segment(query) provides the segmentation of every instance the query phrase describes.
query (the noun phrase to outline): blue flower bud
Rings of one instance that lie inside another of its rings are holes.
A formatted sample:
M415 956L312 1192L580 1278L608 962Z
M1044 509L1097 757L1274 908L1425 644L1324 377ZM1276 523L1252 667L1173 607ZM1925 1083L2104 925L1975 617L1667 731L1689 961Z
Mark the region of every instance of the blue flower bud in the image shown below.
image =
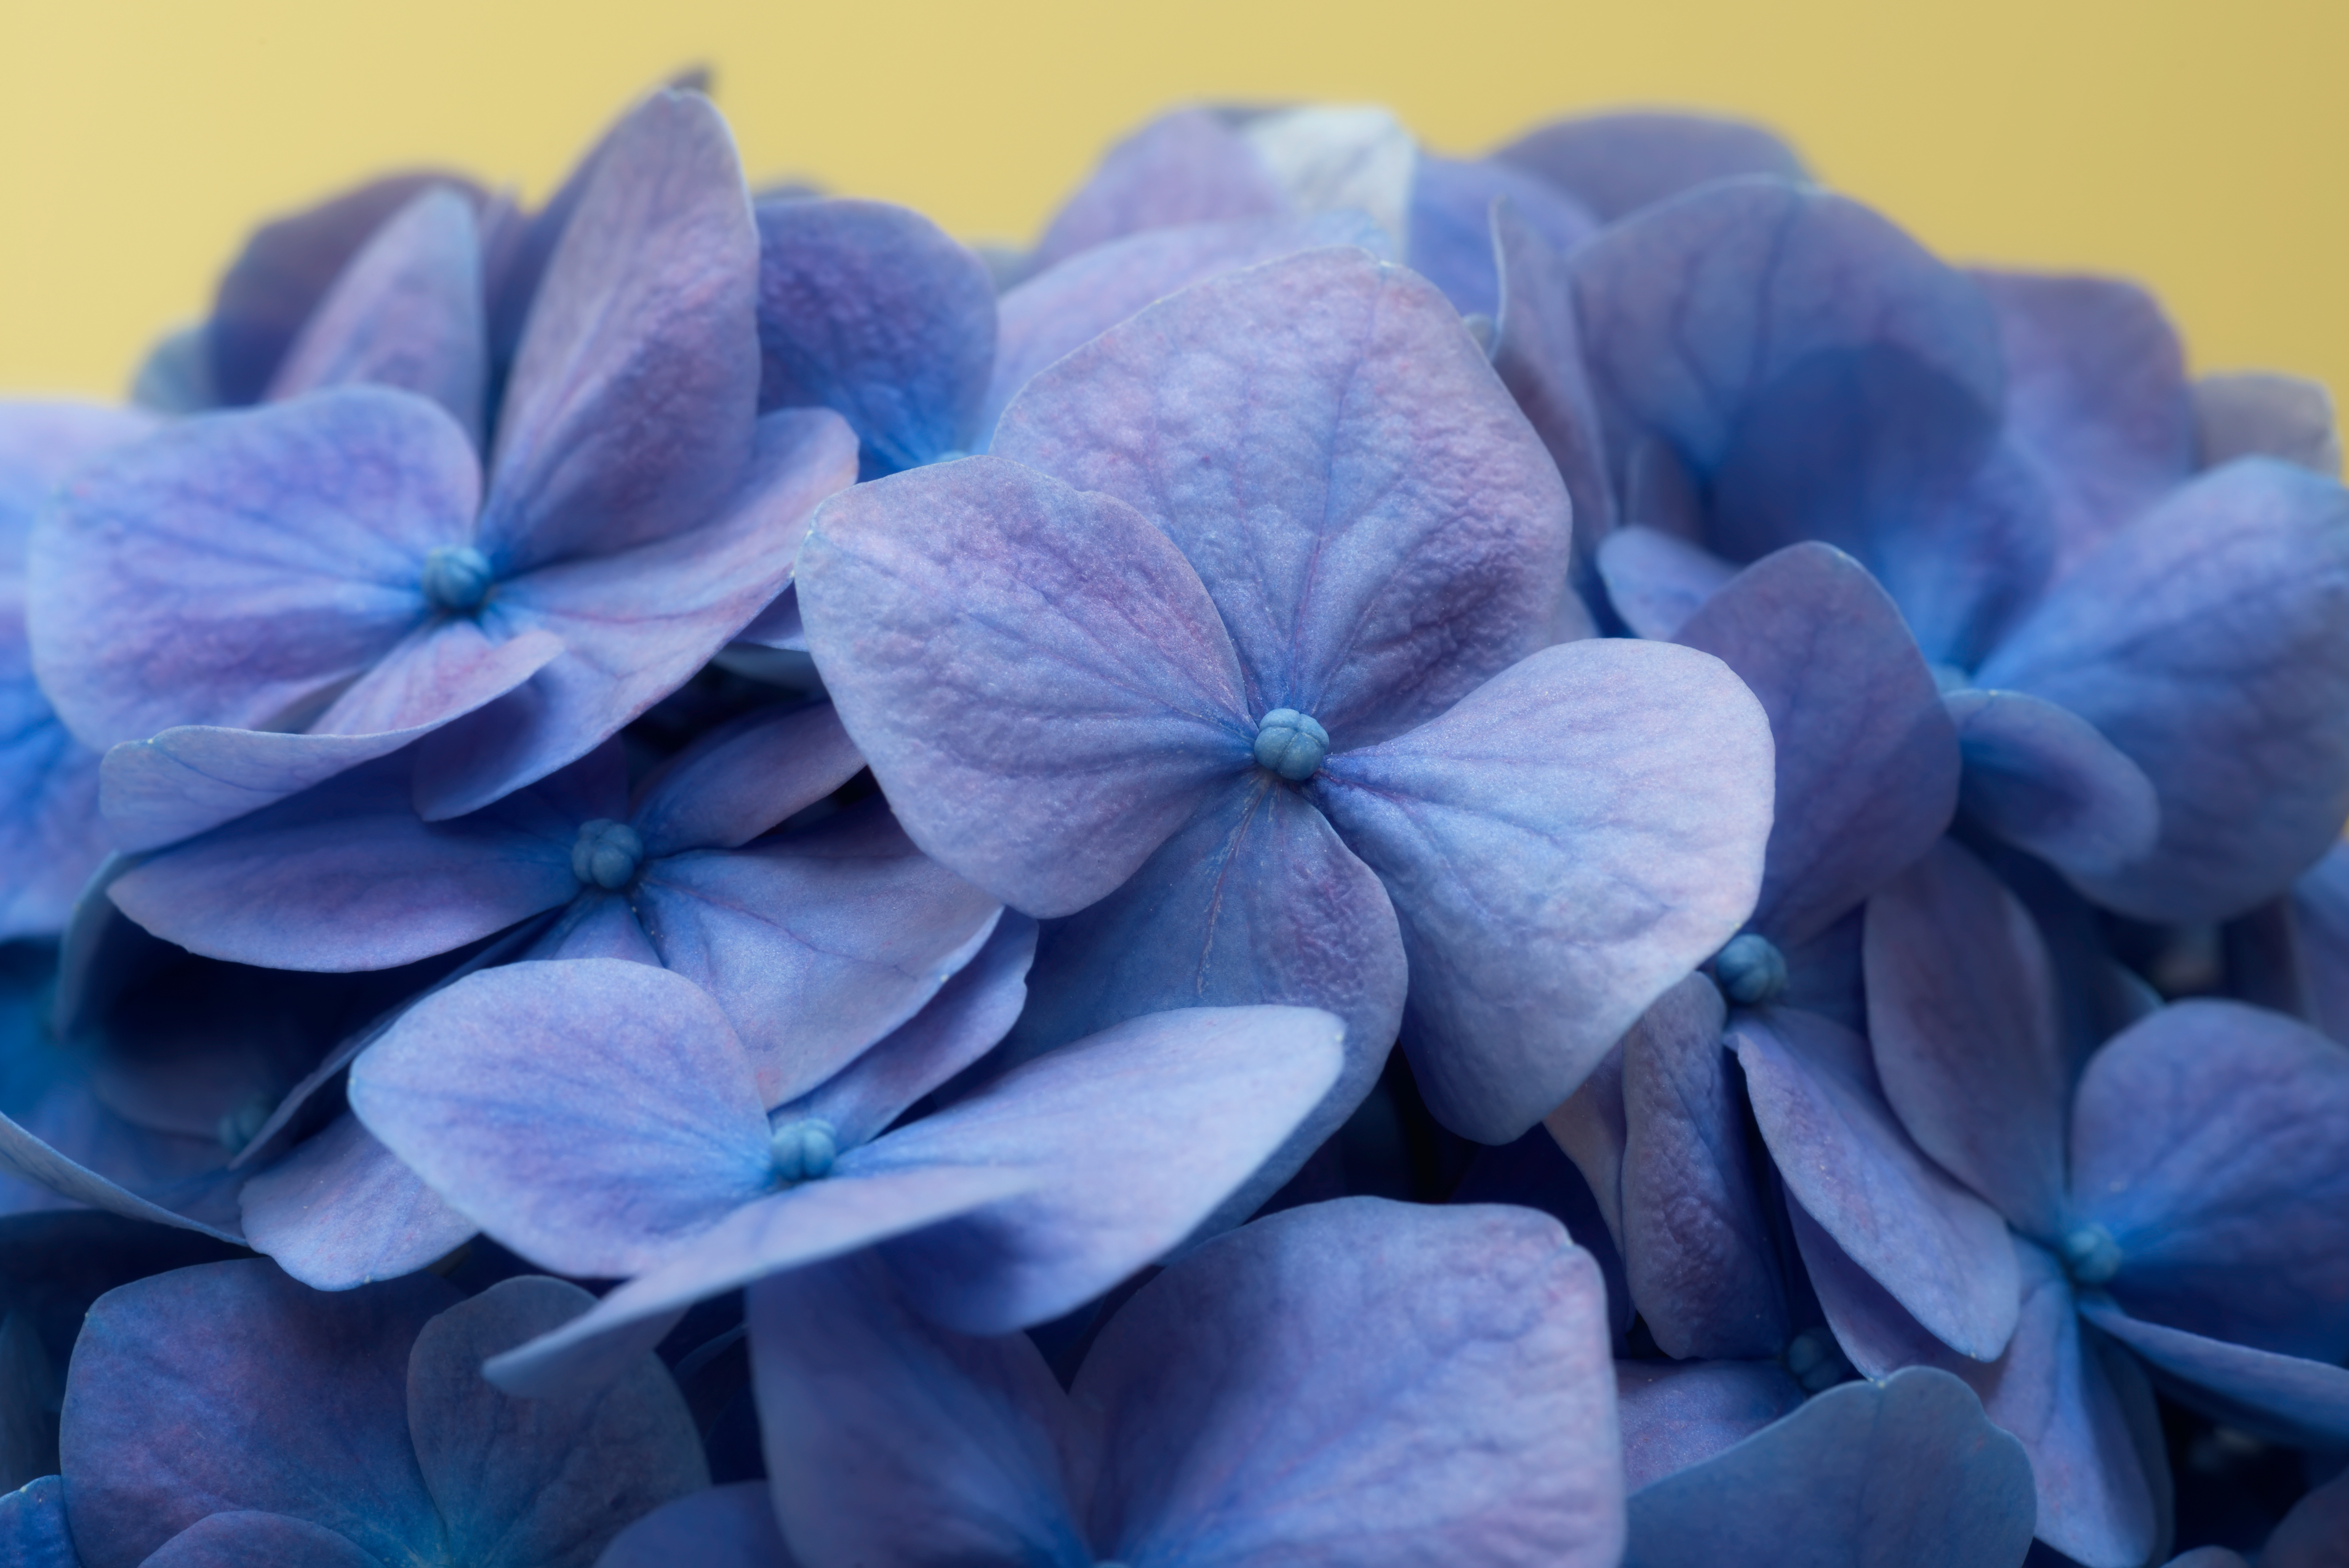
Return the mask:
M776 1179L786 1184L822 1179L830 1173L839 1152L836 1130L823 1118L805 1118L773 1128L770 1140Z
M1785 957L1773 943L1759 934L1749 933L1733 938L1714 958L1715 979L1724 995L1734 1003L1747 1006L1760 1006L1778 998L1787 987L1788 973Z
M470 546L439 546L427 552L420 583L426 600L440 611L454 614L467 614L479 608L486 598L493 578L490 562L481 552Z
M2093 1285L2106 1284L2116 1274L2124 1261L2124 1253L2110 1232L2101 1224L2092 1223L2074 1229L2064 1238L2063 1250L2070 1277L2077 1284Z
M222 1147L233 1153L241 1152L266 1123L275 1109L275 1102L264 1097L255 1097L221 1116L216 1124L216 1136Z
M582 824L572 851L571 862L575 877L584 884L616 892L627 887L636 878L645 852L640 836L626 824L599 818Z
M1806 1329L1789 1343L1782 1359L1790 1375L1807 1394L1816 1394L1855 1377L1857 1373L1828 1331L1822 1328Z
M1254 758L1260 766L1292 782L1302 782L1319 769L1329 751L1330 738L1325 727L1315 719L1292 708L1278 708L1265 714L1258 723L1258 730L1254 745Z

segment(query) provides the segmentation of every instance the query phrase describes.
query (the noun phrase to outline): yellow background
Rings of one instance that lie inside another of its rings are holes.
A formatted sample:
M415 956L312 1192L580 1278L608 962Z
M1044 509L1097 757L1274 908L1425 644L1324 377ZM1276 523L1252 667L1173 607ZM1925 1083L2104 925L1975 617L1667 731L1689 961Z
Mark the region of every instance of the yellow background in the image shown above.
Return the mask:
M2126 273L2148 282L2171 305L2200 368L2274 366L2349 386L2349 228L2341 164L2349 149L2349 0L987 0L807 4L795 0L0 0L0 388L115 392L154 333L201 313L214 278L249 224L384 167L440 161L543 194L611 113L655 77L707 61L754 174L810 173L838 191L910 202L964 237L1028 237L1112 136L1170 101L1196 96L1384 101L1440 150L1477 150L1557 112L1630 102L1691 104L1763 118L1795 138L1826 180L1879 206L1951 257Z

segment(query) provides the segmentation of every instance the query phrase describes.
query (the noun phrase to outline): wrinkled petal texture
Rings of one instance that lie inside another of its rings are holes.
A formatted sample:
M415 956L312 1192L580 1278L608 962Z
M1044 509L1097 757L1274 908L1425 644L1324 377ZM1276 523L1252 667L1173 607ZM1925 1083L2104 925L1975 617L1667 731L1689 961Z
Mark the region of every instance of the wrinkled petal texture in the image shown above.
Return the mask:
M475 1223L449 1206L347 1112L244 1182L237 1193L246 1241L298 1281L318 1290L337 1291L414 1273L446 1256L478 1233Z

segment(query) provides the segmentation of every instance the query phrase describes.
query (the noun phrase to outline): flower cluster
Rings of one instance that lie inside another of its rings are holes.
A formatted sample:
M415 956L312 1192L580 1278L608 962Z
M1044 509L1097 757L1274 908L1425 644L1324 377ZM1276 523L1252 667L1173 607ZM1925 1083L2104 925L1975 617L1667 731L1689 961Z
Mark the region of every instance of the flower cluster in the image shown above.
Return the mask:
M157 348L128 407L0 404L0 1557L45 1568L965 1564L1975 1565L2341 1563L2349 1507L2349 507L2324 393L2281 376L2189 377L2158 306L2126 283L1951 268L1752 126L1669 113L1560 120L1476 160L1439 158L1371 108L1183 109L1119 143L1028 253L978 253L898 206L747 184L724 121L685 83L636 103L536 211L453 174L387 178L256 232L201 325Z

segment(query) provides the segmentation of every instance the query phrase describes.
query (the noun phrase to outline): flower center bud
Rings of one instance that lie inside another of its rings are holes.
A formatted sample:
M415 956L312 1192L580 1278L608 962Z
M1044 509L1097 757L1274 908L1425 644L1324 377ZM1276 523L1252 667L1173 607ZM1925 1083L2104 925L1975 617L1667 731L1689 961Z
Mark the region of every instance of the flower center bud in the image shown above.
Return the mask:
M1262 716L1254 745L1254 758L1260 766L1291 782L1301 782L1312 776L1320 767L1329 751L1330 738L1325 727L1314 718L1292 708L1277 708Z
M773 1128L770 1140L776 1179L787 1184L822 1179L830 1173L839 1152L836 1129L823 1118L805 1118Z
M1775 1000L1785 991L1788 979L1787 966L1782 952L1766 938L1750 932L1733 938L1714 958L1715 980L1725 996L1740 1006L1757 1006Z
M638 834L626 824L600 818L582 824L573 848L570 864L580 883L615 892L625 888L635 879L643 859L643 843Z
M480 607L486 598L493 577L489 561L481 552L470 546L438 546L428 552L423 567L420 588L429 603L440 611L454 614L469 614Z
M1815 1395L1850 1378L1857 1373L1828 1331L1821 1328L1806 1329L1790 1342L1781 1359L1791 1376L1806 1393Z
M274 1101L257 1096L221 1116L216 1124L216 1134L221 1146L233 1153L242 1151L265 1125L275 1108Z
M2100 1224L2092 1223L2073 1230L2064 1238L2063 1250L2070 1277L2077 1284L2095 1285L2106 1283L2117 1274L2124 1261L2124 1253L2110 1232Z

